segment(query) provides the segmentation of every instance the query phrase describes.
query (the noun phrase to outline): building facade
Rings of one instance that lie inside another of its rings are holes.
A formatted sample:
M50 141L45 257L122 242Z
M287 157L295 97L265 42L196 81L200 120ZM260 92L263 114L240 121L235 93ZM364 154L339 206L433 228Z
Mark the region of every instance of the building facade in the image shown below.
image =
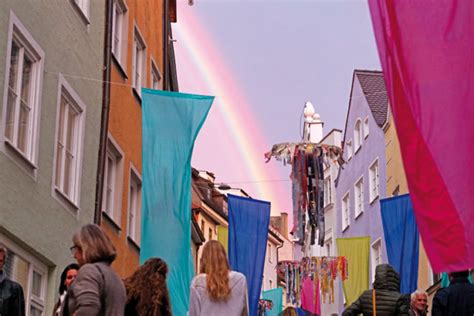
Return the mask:
M369 283L373 283L376 265L387 262L387 255L382 226L379 199L386 197L386 175L385 138L383 128L387 121L388 101L383 76L380 71L354 70L353 79L343 141L345 166L340 169L336 183L336 195L338 200L336 204L336 214L337 237L345 238L349 237L370 236ZM342 309L342 290L339 295L339 303Z
M106 141L102 144L104 160L98 179L102 181L102 193L99 197L100 209L99 216L101 225L116 246L118 254L113 266L120 276L127 277L136 269L139 263L141 228L142 159L142 151L141 88L148 88L162 90L164 85L163 71L164 65L164 30L165 20L163 0L112 0L108 15L111 24L108 43L110 57L105 66L110 70L110 84L105 87L106 91L108 111L102 114L107 116L107 130Z
M0 240L10 251L5 268L8 276L23 285L27 315L50 315L58 296L59 276L65 266L74 261L69 250L73 233L82 225L93 221L96 176L98 156L102 92L102 74L105 7L101 2L82 0L49 2L5 0L0 2L0 84L2 92L0 131L0 200Z

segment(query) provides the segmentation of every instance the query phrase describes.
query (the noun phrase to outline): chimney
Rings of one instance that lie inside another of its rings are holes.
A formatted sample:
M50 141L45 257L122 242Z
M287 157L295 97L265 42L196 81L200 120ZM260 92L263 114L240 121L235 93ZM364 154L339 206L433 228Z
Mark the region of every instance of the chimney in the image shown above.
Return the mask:
M284 212L281 212L281 225L280 232L285 238L289 239L288 232L288 213Z

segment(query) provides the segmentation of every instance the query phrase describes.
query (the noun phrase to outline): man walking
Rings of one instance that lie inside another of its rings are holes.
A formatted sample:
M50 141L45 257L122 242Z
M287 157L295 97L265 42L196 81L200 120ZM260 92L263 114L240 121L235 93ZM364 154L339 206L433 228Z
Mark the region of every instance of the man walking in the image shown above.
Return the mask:
M25 315L25 308L23 290L21 285L9 279L5 274L3 268L5 264L7 256L7 251L6 247L0 244L0 316L14 315L23 316Z
M433 300L432 316L470 316L474 315L474 285L469 282L468 278L469 274L469 270L464 271L454 272L449 274L451 284L448 287L438 290Z

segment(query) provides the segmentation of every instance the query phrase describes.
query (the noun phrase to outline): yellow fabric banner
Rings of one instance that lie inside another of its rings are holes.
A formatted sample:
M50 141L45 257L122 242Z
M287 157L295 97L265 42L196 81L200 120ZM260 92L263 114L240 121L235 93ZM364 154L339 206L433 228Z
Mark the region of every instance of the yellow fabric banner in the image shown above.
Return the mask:
M219 225L218 227L217 225L217 239L224 247L227 254L228 252L228 227L223 226Z
M343 282L343 289L346 302L346 306L348 306L354 302L362 293L364 291L369 289L369 259L370 237L357 237L353 238L337 238L336 242L339 256L345 256L348 262L348 279Z

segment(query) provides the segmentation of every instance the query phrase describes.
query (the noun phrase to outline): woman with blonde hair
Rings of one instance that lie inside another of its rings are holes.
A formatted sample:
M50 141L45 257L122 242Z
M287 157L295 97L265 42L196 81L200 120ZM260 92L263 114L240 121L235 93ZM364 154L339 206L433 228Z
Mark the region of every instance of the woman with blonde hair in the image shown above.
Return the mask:
M119 316L124 314L124 310L126 299L125 288L120 278L110 266L116 257L116 252L115 247L99 226L92 224L87 224L80 229L73 237L73 245L70 249L74 257L80 266L79 272L76 279L69 289L67 296L67 309L63 315L88 316L102 315L107 316Z
M125 309L125 316L172 316L169 294L166 282L166 277L168 270L167 264L159 258L150 258L129 277L124 281L127 294L127 303Z
M200 262L200 274L195 277L192 282L191 287L189 316L215 316L219 315L232 316L248 316L248 299L246 278L243 274L233 271L231 271L224 248L218 241L210 240L204 246Z

